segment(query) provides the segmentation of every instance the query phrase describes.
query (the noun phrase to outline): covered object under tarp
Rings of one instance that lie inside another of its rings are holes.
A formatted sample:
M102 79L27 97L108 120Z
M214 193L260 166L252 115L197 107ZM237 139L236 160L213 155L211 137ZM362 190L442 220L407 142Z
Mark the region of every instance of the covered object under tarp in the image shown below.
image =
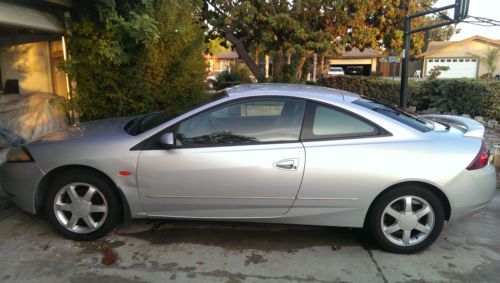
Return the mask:
M67 127L68 123L64 108L64 100L62 97L47 93L38 92L25 95L14 94L8 95L0 95L0 148L5 148L17 146L62 128Z

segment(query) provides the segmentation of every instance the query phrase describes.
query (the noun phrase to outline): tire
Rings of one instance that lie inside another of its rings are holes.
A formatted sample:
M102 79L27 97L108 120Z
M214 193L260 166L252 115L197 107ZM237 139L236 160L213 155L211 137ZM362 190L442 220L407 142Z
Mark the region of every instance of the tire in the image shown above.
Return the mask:
M370 235L376 244L385 251L404 254L410 254L423 250L429 246L437 239L441 232L444 224L444 209L442 204L438 197L432 192L424 187L416 185L405 185L389 191L380 196L373 205L370 210L367 219L367 228ZM412 212L406 210L407 207L411 208ZM408 199L411 205L407 206Z
M114 185L96 173L88 170L75 169L66 172L54 178L49 187L44 202L44 211L46 216L58 234L69 239L79 241L92 241L101 238L110 232L119 222L121 218L121 209L119 200L114 189Z

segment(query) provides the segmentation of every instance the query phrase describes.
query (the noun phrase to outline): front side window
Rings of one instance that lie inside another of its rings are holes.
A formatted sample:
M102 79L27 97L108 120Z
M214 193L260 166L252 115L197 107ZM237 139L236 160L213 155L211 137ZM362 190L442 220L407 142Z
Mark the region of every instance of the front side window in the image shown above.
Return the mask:
M303 139L328 139L373 136L379 134L379 129L374 125L358 117L339 109L314 103L311 103L308 108L308 112L303 133Z
M253 99L222 106L208 111L182 122L178 127L176 135L177 139L175 143L179 146L227 145L232 144L244 144L257 143L298 141L300 136L301 127L305 109L305 101L294 99Z

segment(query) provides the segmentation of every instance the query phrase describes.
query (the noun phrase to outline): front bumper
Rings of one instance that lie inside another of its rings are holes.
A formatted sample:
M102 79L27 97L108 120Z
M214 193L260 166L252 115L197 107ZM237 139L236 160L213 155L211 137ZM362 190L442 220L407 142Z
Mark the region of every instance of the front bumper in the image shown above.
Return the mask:
M1 188L5 193L7 198L20 208L34 214L36 213L36 194L38 186L43 176L42 172L34 162L10 163L5 163L1 164L0 171Z
M496 189L496 173L495 168L491 162L487 166L481 169L469 171L470 170L465 170L461 173L446 186L445 191L449 198L451 206L451 215L450 220L453 221L466 217L475 213L488 205L495 195Z

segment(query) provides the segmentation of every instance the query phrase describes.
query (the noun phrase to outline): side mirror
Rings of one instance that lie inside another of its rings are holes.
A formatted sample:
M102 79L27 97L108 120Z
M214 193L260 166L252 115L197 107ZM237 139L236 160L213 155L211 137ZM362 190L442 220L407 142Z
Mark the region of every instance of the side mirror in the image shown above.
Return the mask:
M175 147L175 142L174 135L172 132L168 132L164 134L160 137L160 143L167 148L171 148Z

